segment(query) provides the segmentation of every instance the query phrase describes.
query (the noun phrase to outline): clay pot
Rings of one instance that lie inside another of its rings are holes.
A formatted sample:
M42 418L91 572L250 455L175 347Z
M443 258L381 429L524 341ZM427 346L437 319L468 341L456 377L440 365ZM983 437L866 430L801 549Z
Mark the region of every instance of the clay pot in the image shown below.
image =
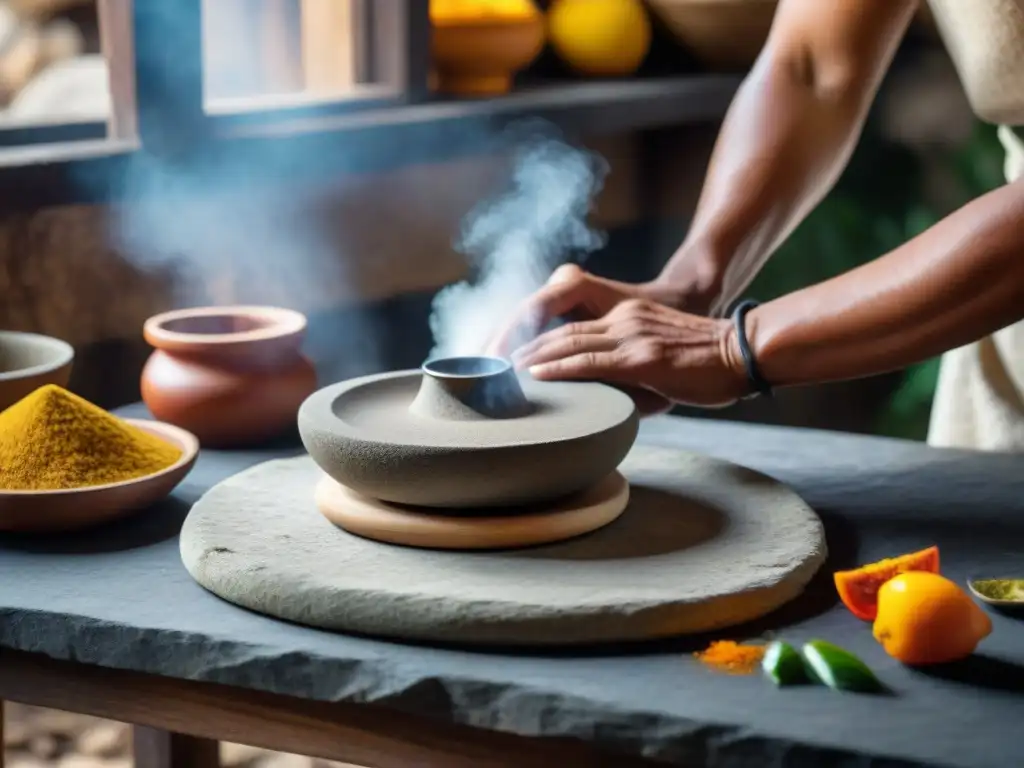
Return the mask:
M74 351L71 345L61 340L37 334L14 332L0 332L0 412L12 405L42 386L51 384L67 388L74 359Z
M142 398L155 418L184 428L196 435L204 446L231 447L257 443L276 437L294 427L298 408L305 398L316 390L316 375L313 365L300 351L307 320L301 313L281 308L243 307L182 309L151 317L144 325L144 339L156 349L144 367L141 383Z
M500 19L496 18L435 20L432 30L432 58L435 71L434 83L436 90L453 95L473 97L486 97L506 94L511 90L514 75L528 66L540 55L545 42L545 23L540 12L528 18Z

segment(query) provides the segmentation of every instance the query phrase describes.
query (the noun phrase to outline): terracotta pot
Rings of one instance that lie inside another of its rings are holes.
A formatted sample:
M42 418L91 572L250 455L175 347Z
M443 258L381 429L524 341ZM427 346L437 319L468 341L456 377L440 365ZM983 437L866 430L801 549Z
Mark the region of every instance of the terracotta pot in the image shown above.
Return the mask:
M519 19L435 20L432 30L432 58L435 71L434 83L437 91L459 96L484 97L506 94L511 90L514 75L531 64L542 52L545 41L545 23L539 11L534 17Z
M650 0L649 4L652 11L688 50L705 66L716 71L740 71L748 69L755 61L767 39L777 6L777 0Z
M256 443L276 437L295 426L297 411L304 399L318 388L313 364L300 352L307 319L296 311L267 307L215 307L173 311L150 318L144 325L144 339L156 349L144 367L141 383L142 397L154 417L193 432L205 446L229 447Z

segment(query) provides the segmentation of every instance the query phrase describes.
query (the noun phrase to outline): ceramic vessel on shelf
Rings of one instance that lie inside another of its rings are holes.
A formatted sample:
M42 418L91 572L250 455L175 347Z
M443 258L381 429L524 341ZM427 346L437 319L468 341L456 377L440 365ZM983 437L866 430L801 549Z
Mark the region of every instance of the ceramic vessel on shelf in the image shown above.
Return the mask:
M716 71L745 71L753 64L763 47L772 23L778 0L650 0L649 5L653 13L704 66Z
M507 507L545 502L590 488L611 474L630 450L638 432L638 414L630 396L599 383L539 382L517 375L506 360L479 356L434 360L417 369L362 377L324 388L307 399L299 411L299 432L312 458L327 475L357 494L391 503L430 507L470 508Z
M182 453L176 462L163 470L140 478L109 484L64 490L40 491L0 491L0 530L30 533L49 533L82 529L109 522L161 501L183 480L193 466L199 450L199 442L195 436L175 426L152 421L128 419L129 423L180 448Z
M39 334L0 331L0 412L47 383L67 388L74 359L74 351L71 345L61 340Z
M528 0L511 3L507 11L488 2L442 1L434 0L431 4L432 39L431 44L435 88L443 93L468 97L487 97L505 94L511 90L514 75L531 64L541 53L545 40L545 23L542 13Z
M154 417L191 431L205 447L241 446L266 441L294 428L296 413L303 400L316 389L316 374L312 363L300 352L307 320L300 312L272 307L233 306L177 310L152 317L144 324L144 337L155 349L143 369L141 385L143 399Z

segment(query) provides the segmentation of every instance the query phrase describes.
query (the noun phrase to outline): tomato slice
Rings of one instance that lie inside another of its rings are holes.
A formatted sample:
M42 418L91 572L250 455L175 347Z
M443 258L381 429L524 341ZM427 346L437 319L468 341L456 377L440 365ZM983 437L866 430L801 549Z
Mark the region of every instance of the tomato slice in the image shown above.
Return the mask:
M939 574L940 563L938 546L933 546L926 549L883 560L852 570L835 572L834 579L836 589L844 605L857 617L866 621L873 621L877 614L877 595L880 588L885 582L901 573L909 571L925 571Z

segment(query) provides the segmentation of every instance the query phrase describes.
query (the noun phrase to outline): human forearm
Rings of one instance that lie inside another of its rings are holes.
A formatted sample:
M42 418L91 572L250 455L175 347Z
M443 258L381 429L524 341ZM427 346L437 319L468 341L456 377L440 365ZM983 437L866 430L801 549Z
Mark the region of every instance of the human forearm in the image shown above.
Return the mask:
M696 212L687 238L662 272L660 281L694 287L702 310L717 314L748 285L768 257L827 192L844 167L859 131L860 121L849 103L830 104L783 71L772 71L754 72L739 92L719 136Z
M747 315L747 335L762 375L775 386L808 384L856 378L901 368L971 342L1024 318L1024 183L1015 183L999 189L971 203L897 250L846 274L763 305Z
M658 282L686 290L679 303L692 311L721 312L747 285L773 251L828 192L844 168L855 145L874 94L917 4L912 0L837 0L826 5L812 0L786 0L781 5L770 41L734 100L719 135L688 237L664 270Z

